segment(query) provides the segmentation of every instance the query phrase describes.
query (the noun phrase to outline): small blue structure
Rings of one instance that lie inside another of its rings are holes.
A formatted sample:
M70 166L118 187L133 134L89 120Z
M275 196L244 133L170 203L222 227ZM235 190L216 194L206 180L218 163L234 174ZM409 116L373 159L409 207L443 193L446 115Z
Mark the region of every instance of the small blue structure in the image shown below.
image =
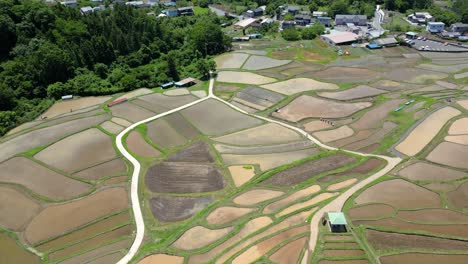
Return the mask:
M169 10L164 10L160 13L162 13L166 15L169 17L177 17L179 14L177 9L167 9Z
M250 34L247 36L251 39L255 39L262 38L262 34L257 34L259 33L255 34Z
M428 22L426 28L427 31L431 33L439 33L444 31L445 24L442 22Z
M374 43L369 43L371 44L367 44L366 47L370 49L380 49L383 47L379 45Z
M171 7L176 6L176 2L166 2L162 4L166 7Z
M174 82L172 81L161 85L162 90L163 89L166 89L171 87L174 86Z

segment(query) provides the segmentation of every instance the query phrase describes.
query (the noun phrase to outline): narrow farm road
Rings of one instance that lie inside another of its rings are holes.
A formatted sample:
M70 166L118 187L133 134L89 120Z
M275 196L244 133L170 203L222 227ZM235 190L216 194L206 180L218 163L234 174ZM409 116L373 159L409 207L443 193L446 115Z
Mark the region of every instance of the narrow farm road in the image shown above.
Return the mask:
M124 147L122 141L123 137L130 131L141 124L149 122L200 103L210 98L215 99L244 114L261 119L268 122L275 123L290 129L294 130L324 149L333 150L338 150L338 148L328 146L322 143L301 129L279 121L249 113L214 95L213 89L215 80L212 76L210 80L208 96L171 110L138 122L131 125L121 132L116 138L116 144L118 149L122 154L126 158L131 162L134 167L131 182L131 196L132 208L134 215L136 227L136 234L135 239L129 251L117 264L127 264L136 254L142 243L144 235L145 229L138 193L139 176L141 168L140 164ZM366 185L384 175L401 162L401 158L395 158L379 155L369 154L343 150L346 152L369 157L377 157L387 161L387 165L381 170L355 185L337 197L331 202L316 212L310 223L311 232L309 242L309 252L313 251L317 242L318 232L318 225L323 214L328 211L340 211L348 198L353 194ZM307 252L301 263L307 263Z

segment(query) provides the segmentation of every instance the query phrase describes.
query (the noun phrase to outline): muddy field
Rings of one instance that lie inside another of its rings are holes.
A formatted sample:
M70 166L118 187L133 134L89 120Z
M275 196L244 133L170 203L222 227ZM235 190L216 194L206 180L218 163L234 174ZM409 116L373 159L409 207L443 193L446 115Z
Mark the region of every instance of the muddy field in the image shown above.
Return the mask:
M326 256L335 257L354 256L365 256L365 252L362 250L344 250L327 249L323 250L323 255Z
M356 204L375 203L384 203L395 207L408 209L412 208L435 207L441 207L441 201L439 195L412 183L398 179L381 182L368 188L355 199Z
M237 69L241 67L249 56L248 54L238 53L228 53L217 57L213 60L216 62L217 69Z
M351 136L354 132L351 128L346 125L335 129L318 132L313 133L313 136L317 138L321 141L325 143L337 140Z
M86 118L75 120L54 126L36 130L25 134L20 135L6 142L0 144L0 162L1 162L12 156L30 149L49 144L64 137L65 136L99 124L108 119L108 114L95 116Z
M326 200L332 197L337 195L339 193L320 193L320 194L304 202L297 203L293 205L287 207L278 213L275 214L275 217L279 218L280 217L296 212L300 211L304 209ZM315 211L319 208L315 207L311 210Z
M405 253L401 254L381 257L380 260L382 264L397 264L402 263L423 264L438 264L442 263L459 264L464 264L468 262L468 255L450 255L422 253Z
M347 90L336 92L323 92L317 93L319 96L331 99L340 100L350 100L362 98L371 97L382 94L382 93L386 93L386 91L378 89L365 85L361 85Z
M202 226L196 226L186 231L186 232L176 241L171 245L177 248L184 250L193 250L201 248L213 243L223 237L230 233L233 227L228 227L220 229L211 230Z
M0 186L0 206L1 210L0 219L0 225L6 228L16 231L22 230L25 225L41 210L41 206L35 201L30 198L24 194L14 189L2 186Z
M211 196L197 197L180 197L158 196L150 199L150 204L153 215L157 220L164 222L170 222L184 220L191 217L206 207L213 202L213 198Z
M288 152L296 150L306 149L314 147L314 143L308 140L306 141L300 141L288 143L279 144L275 145L270 145L254 146L256 145L248 146L238 146L219 144L215 144L214 146L217 151L223 154L263 154L283 152Z
M374 158L370 158L364 162L343 172L338 173L329 175L318 179L319 182L325 182L335 180L342 177L346 177L354 175L365 174L366 174L383 165L384 161Z
M352 208L347 212L347 214L350 218L354 220L361 219L372 219L391 216L394 212L394 208L388 205L384 204L368 204L370 205L366 205Z
M158 119L147 124L147 137L154 143L159 146L164 148L175 147L181 145L183 145L188 141L182 136L163 119Z
M120 251L127 249L131 244L131 243L130 239L125 239L118 242L101 247L73 257L64 261L61 261L60 264L79 264L86 263L90 262L95 259L106 255L117 250L122 250ZM115 263L115 261L108 261L101 264L110 263Z
M350 178L352 179L345 180L341 182L336 183L331 185L326 189L329 191L334 191L342 189L348 187L352 185L358 181L358 179L354 178Z
M88 196L82 199L67 203L48 207L35 217L29 224L25 232L25 237L32 245L40 241L57 236L81 226L101 217L126 208L129 206L128 195L125 189L120 187L109 188Z
M401 68L401 67L386 73L385 77L391 80L399 82L405 82L418 84L422 84L430 80L437 80L447 78L448 74L431 71L413 68Z
M406 167L397 173L402 176L411 180L426 181L449 181L459 179L468 176L468 174L463 172L443 167L423 162L416 162Z
M189 95L190 93L191 92L187 89L185 88L175 88L177 89L173 89L165 91L163 94L169 96L176 96Z
M262 110L266 108L270 107L275 104L282 100L285 96L271 91L259 88L253 86L249 86L237 93L234 100L239 99L243 100L250 104L256 105Z
M110 109L112 112L113 116L116 116L127 120L132 122L133 123L140 121L155 115L155 113L150 111L131 103L127 102L125 102L111 107Z
M219 169L211 165L195 164L188 164L168 162L162 162L151 167L148 171L145 180L146 185L152 192L165 193L188 193L211 192L223 189L224 185L224 179Z
M158 156L162 153L161 152L154 148L145 141L139 132L135 131L131 131L128 136L126 140L126 144L129 150L138 155L144 157L153 157Z
M179 151L170 156L165 160L172 162L196 162L201 163L210 162L214 162L214 159L210 152L210 148L208 144L202 141L198 141L187 148Z
M171 96L167 96L157 93L152 94L146 95L138 98L138 99L132 101L132 103L140 106L150 110L154 112L159 113L167 111L189 103L198 99L192 95Z
M244 130L230 134L220 137L214 138L214 140L220 142L228 144L243 146L260 145L270 145L298 141L302 140L302 136L296 132L290 129L284 127L280 125L272 123L267 123L267 124Z
M458 208L464 208L468 207L468 182L464 182L464 183L460 185L457 189L447 194L447 196L451 204Z
M403 249L419 249L442 250L468 250L468 242L464 241L433 237L420 235L404 234L400 234L389 232L385 232L373 230L366 230L366 235L367 239L374 248L380 250Z
M103 129L112 134L117 134L121 132L124 128L121 126L109 121L106 121L100 125Z
M270 261L271 259L274 263L283 264L287 264L292 262L295 263L298 261L302 251L304 248L307 241L307 237L302 237L287 244L278 249L277 251L270 256Z
M466 162L468 158L468 146L454 143L446 142L442 142L427 156L427 160L441 164L459 168L468 169L468 163Z
M280 196L284 194L284 192L265 189L254 189L237 196L233 200L233 202L238 204L241 205L254 205Z
M450 119L460 114L461 112L455 108L449 107L445 107L433 113L422 122L416 126L404 140L395 147L395 149L404 154L410 156L412 156L418 153L433 139L446 123Z
M454 136L446 136L445 139L446 141L450 142L464 145L468 145L468 135L458 135Z
M182 114L194 125L205 134L212 135L221 135L243 129L258 125L262 123L261 120L248 116L238 112L219 101L210 99L181 111ZM222 126L218 124L226 124Z
M249 167L244 165L239 165L237 166L229 166L228 168L235 185L238 187L249 181L256 175L252 166Z
M224 207L221 207L217 208L210 213L206 218L207 222L212 225L223 225L239 218L256 210L255 208L243 208L228 206Z
M84 97L76 99L58 102L53 105L46 112L41 115L46 117L51 118L67 113L86 108L103 103L111 98L110 96L105 96L101 97Z
M327 129L332 128L332 125L329 124L325 122L318 120L315 120L308 122L303 125L305 130L308 132L312 132Z
M164 254L154 254L149 256L148 256L137 263L140 264L151 264L158 263L177 264L183 264L184 262L184 258L179 256L170 255Z
M93 180L97 180L103 177L108 176L120 175L126 172L127 171L127 167L125 163L122 159L118 158L95 166L88 169L83 170L73 175L82 178Z
M263 212L266 214L273 212L290 204L307 196L311 195L320 191L321 187L317 185L313 185L308 187L294 193L288 196L287 197L272 203L265 207L265 208Z
M397 213L398 217L408 221L414 222L433 223L468 223L468 216L459 212L443 209L421 209L423 210L409 211L400 211Z
M338 86L334 84L317 81L313 79L305 78L294 78L284 81L282 81L271 84L263 85L261 87L272 91L288 95L290 95L302 92L316 90L334 90L338 89Z
M394 129L397 127L397 124L387 121L383 124L382 128L377 130L377 132L376 132L371 135L366 139L358 141L355 142L345 146L346 149L355 150L362 150L360 151L365 152L367 151L361 149L367 148L365 149L369 148L369 152L373 151L371 145L377 145L374 150L379 146L382 139L387 135Z
M448 133L451 135L468 134L468 118L460 118L453 123L449 129Z
M378 78L380 75L380 73L370 70L362 68L335 67L330 67L328 69L314 73L315 76L321 79L327 80L328 81L341 83L342 82L356 82L369 81Z
M185 137L190 139L196 137L200 134L198 130L191 125L181 114L177 113L173 113L165 117L166 121L179 133Z
M14 183L22 185L36 193L53 199L70 199L79 195L87 191L91 188L91 185L66 177L44 167L24 157L17 157L0 164L0 181L3 182Z
M272 78L248 72L247 72L225 71L221 71L218 73L217 80L219 82L233 83L252 84L256 85L275 82L277 80Z
M123 98L130 99L144 95L153 93L154 92L150 89L144 88L140 88L142 89L137 89L126 93L114 100L122 99Z
M244 69L251 70L258 70L277 67L287 64L291 62L291 60L279 60L271 58L265 56L261 56L251 55L245 63L242 68Z
M64 139L48 147L37 154L33 157L49 165L67 172L71 172L90 167L90 166L107 161L116 157L111 138L107 135L96 128L92 128Z
M356 161L356 158L343 154L335 154L323 158L312 160L285 170L275 174L266 180L262 182L263 184L281 186L291 186L299 183L317 175L324 172L334 170L352 163Z
M399 105L406 101L402 99L397 99L393 100L387 101L379 105L363 114L359 120L349 126L357 130L361 130L374 128L378 128L386 117L388 116L391 111Z
M4 233L0 233L0 261L5 264L10 263L19 263L38 264L42 262L39 257L24 249L17 244L15 240Z
M273 113L273 116L291 122L297 122L307 118L340 118L349 116L360 110L370 107L373 104L369 102L347 103L340 103L321 99L306 95L302 95L294 100L286 106L282 108L279 113Z

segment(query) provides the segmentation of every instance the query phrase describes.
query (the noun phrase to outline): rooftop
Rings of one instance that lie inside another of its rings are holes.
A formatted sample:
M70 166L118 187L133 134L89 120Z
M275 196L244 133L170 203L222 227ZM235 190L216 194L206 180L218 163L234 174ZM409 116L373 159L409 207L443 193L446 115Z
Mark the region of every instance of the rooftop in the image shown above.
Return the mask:
M441 22L428 22L428 25L445 25L445 23Z
M351 42L356 40L358 39L358 35L354 33L350 32L334 32L334 33L322 35L322 37L328 38L329 39L333 42L338 44L341 43Z
M253 18L249 18L247 19L241 20L236 23L235 26L241 27L243 28L248 27L248 26L256 21L257 20Z
M343 213L341 212L328 212L328 216L330 223L330 224L335 225L347 225L347 222L345 217Z

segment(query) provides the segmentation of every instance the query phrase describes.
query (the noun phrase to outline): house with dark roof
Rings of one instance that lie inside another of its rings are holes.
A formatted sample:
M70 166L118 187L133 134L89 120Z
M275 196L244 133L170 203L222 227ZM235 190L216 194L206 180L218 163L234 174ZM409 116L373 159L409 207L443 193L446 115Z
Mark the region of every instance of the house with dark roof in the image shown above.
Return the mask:
M303 26L304 26L308 25L312 23L312 17L309 15L296 14L295 17L294 21L296 22L296 25Z
M346 26L346 25L351 23L355 25L356 26L366 26L367 24L367 16L365 15L336 15L335 18L335 26Z
M459 32L461 34L468 33L468 24L460 23L455 23L451 25L449 29L450 32Z
M330 27L331 25L331 19L332 21L331 17L317 17L317 21L321 24L326 27Z
M245 11L247 12L243 15L250 18L252 18L262 16L264 13L264 9L260 7L257 8L252 10Z
M182 7L177 9L178 11L179 16L192 16L194 15L194 11L192 6L188 6L186 7Z
M292 14L290 15L294 15L298 14L301 9L299 6L294 6L290 5L292 6L287 6L287 13Z

